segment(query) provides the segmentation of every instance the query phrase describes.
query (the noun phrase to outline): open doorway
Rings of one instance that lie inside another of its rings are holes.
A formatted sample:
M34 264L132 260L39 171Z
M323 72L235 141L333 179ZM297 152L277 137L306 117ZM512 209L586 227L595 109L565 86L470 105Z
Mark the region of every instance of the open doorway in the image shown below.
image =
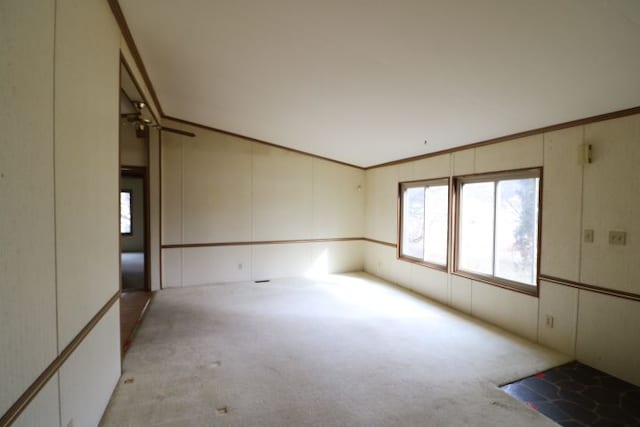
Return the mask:
M120 285L121 292L120 303L121 350L123 355L130 346L151 298L150 191L149 169L150 165L149 144L149 127L156 123L124 60L121 64L120 86L120 130L119 135L120 157L120 263L121 278Z
M125 166L121 168L120 186L121 266L121 284L123 292L138 291L150 291L149 280L149 261L148 252L149 242L148 196L147 171L146 167Z

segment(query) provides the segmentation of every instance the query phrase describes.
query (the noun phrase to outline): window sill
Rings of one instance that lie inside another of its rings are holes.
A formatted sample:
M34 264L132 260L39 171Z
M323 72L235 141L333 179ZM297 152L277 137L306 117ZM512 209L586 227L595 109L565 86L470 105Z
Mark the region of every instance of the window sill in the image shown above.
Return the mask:
M493 286L531 296L538 298L539 294L539 286L521 284L493 277L489 277L478 274L458 270L453 272L450 274ZM539 283L537 279L535 283Z
M441 265L428 262L417 259L414 259L403 256L398 256L397 259L405 262L425 267L444 272L448 272L448 267L445 265Z

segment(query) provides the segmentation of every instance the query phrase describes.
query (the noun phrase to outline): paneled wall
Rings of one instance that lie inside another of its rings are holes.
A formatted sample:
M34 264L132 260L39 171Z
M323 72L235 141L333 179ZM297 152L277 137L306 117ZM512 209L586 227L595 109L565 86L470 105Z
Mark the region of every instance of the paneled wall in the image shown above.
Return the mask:
M118 113L120 32L107 3L102 0L60 0L54 1L9 0L0 2L0 127L2 131L0 157L0 198L3 204L0 219L0 282L0 418L34 381L63 351L104 307L110 308L19 417L15 425L40 426L97 425L120 374L119 333L119 304L106 305L119 290L118 263Z
M561 130L392 166L369 169L366 173L366 237L395 245L397 241L397 184L401 181L542 166L544 174L541 256L541 275L640 295L640 265L637 261L640 250L640 183L634 167L640 160L640 115L635 115ZM539 298L514 292L396 259L395 247L367 241L365 251L365 270L400 284L457 309L512 331L522 336L577 357L581 361L640 385L640 332L640 302L541 280ZM593 163L584 165L579 162L579 146L584 143L593 145ZM610 230L627 231L626 246L609 245L607 237ZM582 229L594 229L594 243L582 243ZM554 316L553 328L546 326L546 315Z
M195 132L195 139L164 131L162 143L162 244L180 246L162 249L163 285L169 287L219 282L257 280L311 273L362 270L362 242L357 240L320 242L311 240L355 238L362 237L364 220L364 174L362 170L210 130L165 120L164 125ZM222 246L192 247L199 244L226 244ZM304 239L308 242L291 242Z
M55 255L54 188L53 182L54 170L54 113L52 108L54 100L54 1L25 0L9 0L0 2L0 145L0 196L2 213L0 217L0 366L0 417L6 411L57 355ZM33 409L23 415L22 425L40 425L49 418L56 419L58 408L57 379L54 379L41 398L33 402Z

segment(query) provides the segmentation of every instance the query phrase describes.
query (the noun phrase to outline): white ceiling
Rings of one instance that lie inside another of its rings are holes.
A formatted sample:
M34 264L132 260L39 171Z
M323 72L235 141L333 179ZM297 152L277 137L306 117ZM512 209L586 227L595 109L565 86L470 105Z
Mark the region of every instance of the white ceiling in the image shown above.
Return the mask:
M397 0L393 1L305 0L120 0L119 2L166 115L210 126L361 166L367 166L632 107L640 106L640 0Z

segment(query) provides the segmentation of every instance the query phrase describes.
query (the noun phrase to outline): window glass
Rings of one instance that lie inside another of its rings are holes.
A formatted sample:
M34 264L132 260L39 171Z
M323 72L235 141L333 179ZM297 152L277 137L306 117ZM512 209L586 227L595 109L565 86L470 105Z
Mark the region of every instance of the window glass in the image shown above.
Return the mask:
M495 267L495 276L523 283L534 284L536 276L537 222L538 200L537 178L506 180L497 182L497 187L495 252L496 256Z
M421 259L423 258L424 244L424 212L425 194L424 187L411 187L405 189L403 193L403 214L402 253L408 256Z
M448 218L448 185L428 186L425 192L425 224L424 260L443 265L447 265Z
M479 183L464 183L461 187L461 199L459 251L459 267L464 270L486 274L493 274L493 242L494 220L494 182L481 182Z

